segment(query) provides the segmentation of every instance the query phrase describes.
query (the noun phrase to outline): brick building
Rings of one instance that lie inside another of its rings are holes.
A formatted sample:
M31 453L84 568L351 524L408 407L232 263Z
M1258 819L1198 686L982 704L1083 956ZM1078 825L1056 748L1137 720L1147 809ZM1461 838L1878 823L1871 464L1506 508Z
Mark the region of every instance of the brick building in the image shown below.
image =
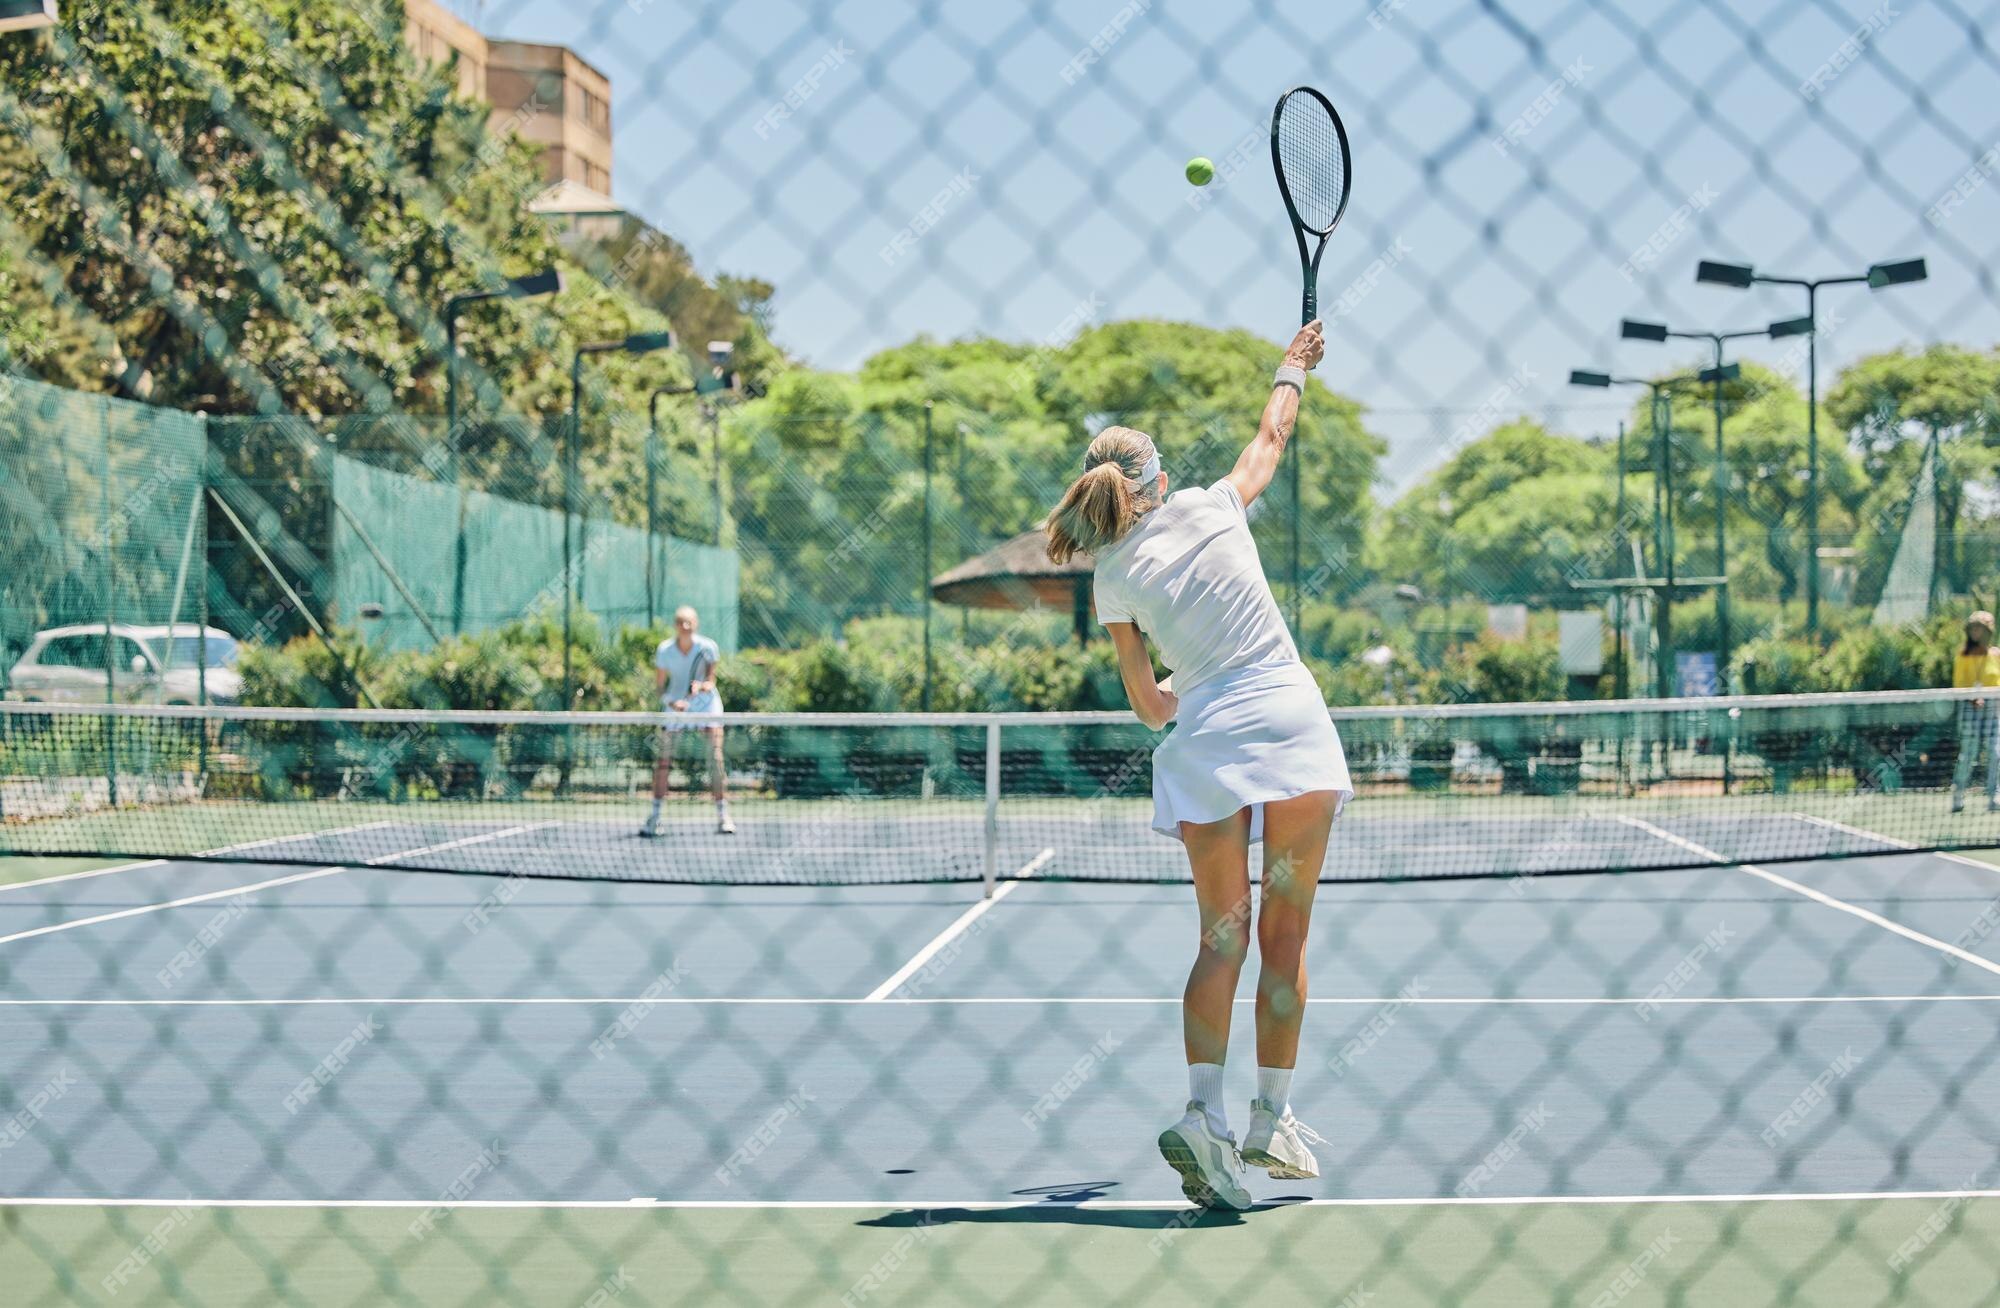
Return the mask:
M406 0L406 41L420 59L441 64L456 58L460 92L491 104L493 125L536 145L549 189L531 208L555 214L613 214L611 88L609 78L566 46L488 38L436 0Z

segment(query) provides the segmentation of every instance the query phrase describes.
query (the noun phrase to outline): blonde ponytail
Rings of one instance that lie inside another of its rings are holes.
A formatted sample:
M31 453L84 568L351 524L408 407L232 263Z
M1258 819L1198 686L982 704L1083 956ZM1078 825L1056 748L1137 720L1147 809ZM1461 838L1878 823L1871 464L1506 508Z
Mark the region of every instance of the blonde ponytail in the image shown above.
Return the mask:
M1094 554L1122 539L1156 503L1154 486L1138 483L1155 454L1151 437L1127 427L1106 428L1093 441L1085 457L1085 471L1067 490L1044 524L1049 559L1064 565L1078 552Z

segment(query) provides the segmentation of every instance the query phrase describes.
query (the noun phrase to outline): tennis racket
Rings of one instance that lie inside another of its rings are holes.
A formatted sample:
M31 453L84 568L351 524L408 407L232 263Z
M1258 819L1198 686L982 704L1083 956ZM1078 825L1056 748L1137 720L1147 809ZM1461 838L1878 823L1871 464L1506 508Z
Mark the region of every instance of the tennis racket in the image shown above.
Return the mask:
M1276 104L1271 123L1271 151L1279 189L1294 228L1301 264L1303 282L1302 325L1317 318L1317 276L1328 238L1344 214L1351 190L1350 147L1343 123L1326 97L1314 88L1301 86L1285 93ZM1317 241L1309 250L1309 237Z
M703 649L697 651L690 667L689 686L688 694L691 700L699 693L695 688L698 684L707 680L713 672L716 661Z

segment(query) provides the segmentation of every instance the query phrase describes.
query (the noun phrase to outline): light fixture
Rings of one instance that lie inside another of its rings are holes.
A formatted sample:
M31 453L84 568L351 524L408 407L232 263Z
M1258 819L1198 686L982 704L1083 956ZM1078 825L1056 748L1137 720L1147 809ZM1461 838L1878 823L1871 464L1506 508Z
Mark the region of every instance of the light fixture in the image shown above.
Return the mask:
M1703 260L1698 263L1696 281L1702 283L1746 289L1752 285L1755 275L1752 266L1739 265Z
M1867 274L1867 283L1873 289L1919 282L1927 280L1927 267L1924 258L1889 263L1879 263L1871 266Z

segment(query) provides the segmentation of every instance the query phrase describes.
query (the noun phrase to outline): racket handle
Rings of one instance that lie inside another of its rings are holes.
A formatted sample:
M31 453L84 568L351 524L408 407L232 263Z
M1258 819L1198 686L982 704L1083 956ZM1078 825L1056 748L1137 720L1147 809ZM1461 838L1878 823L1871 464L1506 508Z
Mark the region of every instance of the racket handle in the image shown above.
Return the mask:
M1309 324L1318 317L1317 306L1316 285L1308 284L1303 291L1301 326Z

